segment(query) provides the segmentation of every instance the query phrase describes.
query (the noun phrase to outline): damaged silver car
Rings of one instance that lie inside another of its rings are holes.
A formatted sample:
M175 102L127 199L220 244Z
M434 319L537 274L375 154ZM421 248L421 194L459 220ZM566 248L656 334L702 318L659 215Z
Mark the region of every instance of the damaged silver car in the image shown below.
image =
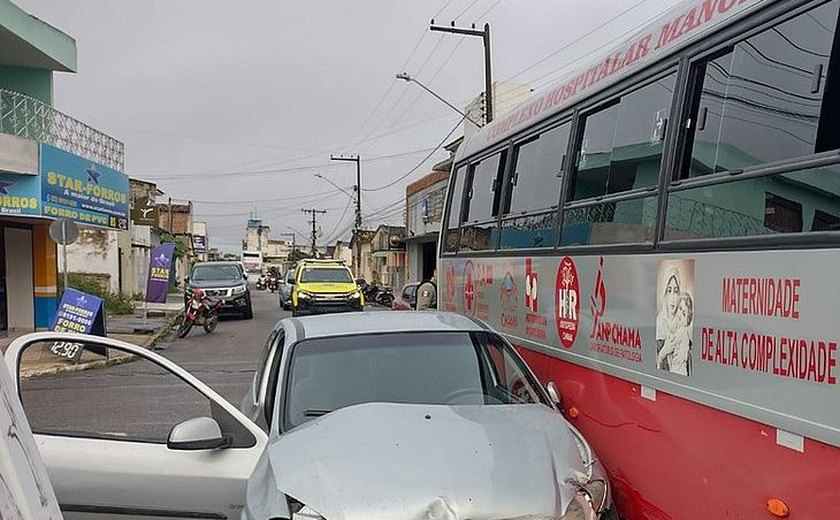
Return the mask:
M356 313L281 320L270 335L249 394L242 404L243 411L269 433L268 445L248 482L243 519L339 520L372 519L549 519L572 520L617 519L604 470L583 436L558 413L553 385L543 388L513 348L500 336L476 320L448 313Z

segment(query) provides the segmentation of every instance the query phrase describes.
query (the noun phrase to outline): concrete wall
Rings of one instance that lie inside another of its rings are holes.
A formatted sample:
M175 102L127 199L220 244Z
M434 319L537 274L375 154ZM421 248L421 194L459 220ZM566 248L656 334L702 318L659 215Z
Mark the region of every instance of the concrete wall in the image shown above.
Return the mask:
M39 171L39 159L38 142L7 134L0 133L0 172L17 173L21 174L38 175Z
M529 86L510 82L498 82L492 84L494 109L494 119L498 118L505 113L511 110L529 97L531 93L531 89ZM465 112L470 118L478 122L483 122L484 114L484 94L483 92L466 107ZM464 122L464 137L468 138L478 130L478 127L466 119Z
M146 282L147 280L151 249L158 244L149 226L139 226L131 225L131 250L130 269L133 282L131 286L125 283L123 284L126 292L145 294Z
M5 232L6 272L6 287L8 302L8 329L13 330L32 330L35 325L34 313L33 246L32 231L25 229L6 227Z
M416 242L412 242L407 245L406 260L407 264L406 268L407 272L407 281L422 281L422 245Z
M435 183L407 197L407 235L408 239L439 231L442 219L444 201L449 179Z
M339 241L336 245L332 258L342 260L350 267L353 263L353 253L348 244Z
M39 69L8 66L0 66L0 89L11 90L28 96L36 99L48 105L52 105L52 89L53 83L52 71Z
M119 292L119 243L117 231L97 229L81 229L79 239L67 248L69 271L77 273L103 275L108 277L108 290L112 292ZM59 249L59 269L63 272L63 260L60 248Z

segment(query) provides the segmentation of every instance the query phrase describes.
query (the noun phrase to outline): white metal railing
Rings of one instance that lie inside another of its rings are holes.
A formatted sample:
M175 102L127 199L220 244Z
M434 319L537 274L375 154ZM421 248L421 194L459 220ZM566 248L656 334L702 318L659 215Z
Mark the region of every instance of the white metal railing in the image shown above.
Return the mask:
M67 115L36 99L17 92L0 89L0 132L52 145L119 171L124 170L124 143L95 129L90 126Z

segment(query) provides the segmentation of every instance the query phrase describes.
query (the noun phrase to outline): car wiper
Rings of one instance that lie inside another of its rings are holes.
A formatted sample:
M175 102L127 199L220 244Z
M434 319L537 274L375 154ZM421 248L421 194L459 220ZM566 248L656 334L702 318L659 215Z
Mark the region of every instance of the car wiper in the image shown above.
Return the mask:
M333 411L332 410L320 409L310 409L303 412L304 417L319 417L327 414Z

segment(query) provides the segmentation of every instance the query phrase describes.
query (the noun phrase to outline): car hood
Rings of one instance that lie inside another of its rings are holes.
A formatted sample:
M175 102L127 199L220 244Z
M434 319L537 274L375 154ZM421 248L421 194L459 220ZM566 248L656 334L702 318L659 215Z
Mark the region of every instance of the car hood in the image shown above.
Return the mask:
M238 286L245 285L245 281L238 279L230 279L228 280L216 280L198 281L190 280L189 286L193 288L211 289L216 288L230 288Z
M358 288L355 283L333 283L311 282L304 282L298 287L302 290L313 293L323 293L327 294L340 293L348 293L356 291Z
M423 519L447 520L464 519L537 519L560 518L573 494L563 481L585 470L575 440L561 415L541 405L487 406L447 406L384 404L365 404L338 410L272 439L269 446L269 456L276 482L268 484L316 510L328 520Z

